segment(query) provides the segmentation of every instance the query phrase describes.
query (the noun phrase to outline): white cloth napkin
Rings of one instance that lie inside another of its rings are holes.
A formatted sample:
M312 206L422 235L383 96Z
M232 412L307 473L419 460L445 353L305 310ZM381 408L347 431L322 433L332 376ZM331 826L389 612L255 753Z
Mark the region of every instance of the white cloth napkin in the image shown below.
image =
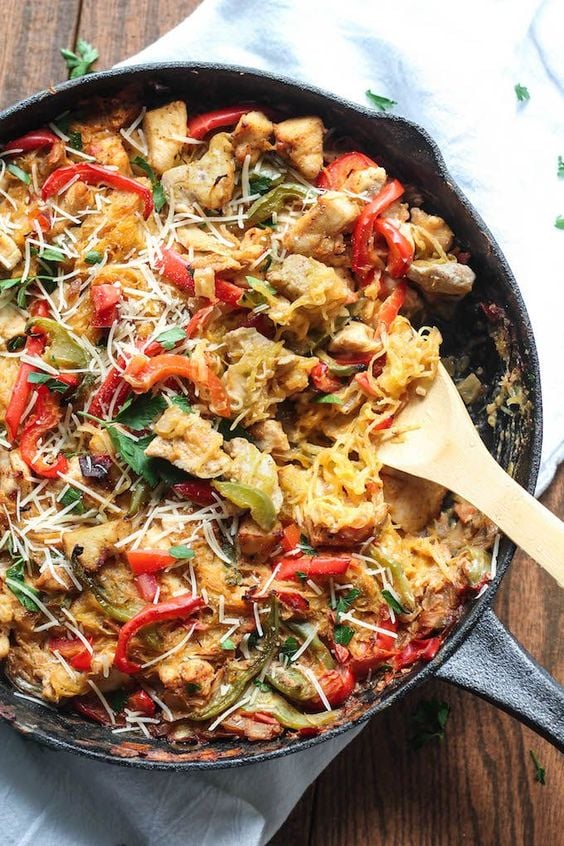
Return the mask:
M463 7L444 0L379 3L362 0L206 0L191 17L129 62L168 60L220 61L269 70L302 80L365 104L365 88L398 101L395 111L423 125L439 144L452 174L493 230L515 272L535 328L542 368L545 414L545 437L539 491L547 486L564 454L563 349L564 232L554 228L555 217L564 213L564 181L556 177L557 156L564 155L564 53L562 49L563 13L560 0L488 0L474 0ZM39 748L2 726L0 730L0 828L5 846L36 844L40 846L193 846L257 846L268 841L308 785L357 732L288 758L260 765L205 774L169 774L126 770ZM513 89L517 82L529 88L531 100L518 105Z

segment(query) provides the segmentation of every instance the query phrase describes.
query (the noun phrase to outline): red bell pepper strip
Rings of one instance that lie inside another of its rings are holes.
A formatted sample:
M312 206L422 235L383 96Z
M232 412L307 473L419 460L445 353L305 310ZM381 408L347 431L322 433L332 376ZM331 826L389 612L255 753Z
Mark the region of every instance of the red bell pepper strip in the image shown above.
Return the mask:
M385 326L386 330L389 330L391 324L404 304L407 292L407 287L405 283L400 282L389 295L383 303L378 313L378 321Z
M137 575L158 572L178 561L165 550L131 550L126 553L128 563L133 573Z
M359 353L355 356L345 357L333 356L333 359L336 365L345 367L349 366L356 367L367 367L374 357L374 353L369 352L367 353Z
M433 637L426 639L415 639L408 643L406 647L393 658L392 663L395 670L398 670L410 666L419 660L428 661L435 657L441 645L442 641L441 637Z
M352 269L362 285L366 285L370 280L374 268L374 264L370 256L370 250L373 237L374 223L377 217L404 193L403 185L397 180L391 180L364 208L356 222L352 238Z
M324 393L332 393L338 390L342 387L341 381L335 377L331 375L328 364L324 362L318 362L310 372L310 379L315 389Z
M102 417L115 395L114 410L117 413L131 392L131 387L123 378L123 371L116 368L111 368L105 378L102 384L95 395L88 410L91 415L98 417ZM151 357L163 352L163 347L156 341L154 341L143 350L145 355ZM117 363L120 368L125 368L127 363L125 358L121 357Z
M80 697L74 699L72 703L74 710L80 714L104 726L112 725L108 714L99 701L95 700L91 697ZM116 716L116 725L123 724L125 719L120 715Z
M142 689L131 694L128 698L126 704L127 708L133 711L140 712L146 716L153 716L156 711L156 707L155 703L147 693Z
M296 549L300 541L301 535L300 529L297 524L293 523L286 526L283 530L283 535L281 541L281 546L286 553Z
M314 578L336 576L343 575L347 570L351 562L350 557L337 557L320 555L316 556L306 556L302 555L297 557L285 557L275 562L275 565L281 564L276 576L277 580L286 580L299 578L298 574L303 573L306 578Z
M198 336L206 326L213 312L215 306L211 305L200 309L194 314L190 320L186 329L186 338L193 338Z
M178 376L186 378L191 381L199 388L206 388L210 393L210 398L218 415L229 418L231 412L229 397L223 385L218 377L206 363L186 358L185 356L165 353L149 360L144 356L136 356L131 359L124 373L124 378L132 386L134 393L145 393L157 383L173 376Z
M242 116L254 110L254 106L234 106L208 112L199 115L189 121L187 127L187 133L188 137L198 140L202 140L210 131L229 126L234 126Z
M33 417L26 422L20 438L20 453L23 459L34 473L45 478L57 478L59 473L66 473L68 466L68 459L61 453L52 464L47 464L41 457L35 458L39 441L43 435L57 426L63 415L62 410L57 400L47 387L39 385L37 389L38 398L33 411Z
M294 611L301 612L306 612L309 608L309 603L307 599L297 592L283 591L272 591L285 606Z
M388 248L388 260L386 269L390 276L397 278L405 276L412 262L414 254L414 247L407 237L401 232L399 228L390 221L384 218L380 218L374 221L374 231L383 236L386 241Z
M98 164L86 163L81 163L59 168L51 173L44 182L41 192L42 198L45 200L57 194L62 190L76 177L82 182L91 185L98 185L102 184L115 189L138 194L143 199L143 215L147 219L154 208L152 190L133 178L125 176L117 171L110 170Z
M356 678L353 672L349 666L340 666L334 669L325 671L318 679L320 685L329 703L332 708L337 707L344 703L352 693L356 684ZM310 700L310 704L315 707L321 708L325 707L318 696L314 699Z
M81 672L86 672L91 669L92 661L92 653L87 649L82 641L78 638L70 639L62 637L60 638L51 638L48 643L50 650L54 652L56 651L75 669Z
M360 677L367 675L370 670L375 669L384 663L389 663L396 651L396 639L391 635L387 635L378 631L369 641L354 641L355 646L349 665L355 676ZM397 632L397 621L393 623L387 618L381 622L381 626L394 634Z
M118 639L114 660L115 667L120 671L127 674L135 674L142 669L141 665L128 659L127 654L130 641L137 632L146 626L169 620L185 619L205 605L204 600L200 597L195 597L187 593L168 601L154 605L149 605L138 613L121 628Z
M151 603L154 601L158 588L158 581L154 575L150 573L143 573L134 578L135 585L140 595L146 602Z
M172 489L177 496L182 499L187 499L199 505L205 506L217 503L218 494L212 488L210 482L202 481L189 481L178 483L172 486Z
M339 157L322 169L317 179L316 187L324 189L339 190L343 185L348 177L354 172L371 167L378 167L377 163L365 155L359 152L349 152Z
M121 300L122 294L121 289L112 284L98 284L90 287L90 296L94 311L92 319L92 326L96 328L110 328L118 318L118 305Z
M169 281L175 285L176 288L190 296L194 296L195 292L194 281L188 265L182 256L173 249L162 247L161 249L162 257L156 262L156 269Z
M20 151L27 152L46 147L52 147L56 142L60 140L54 133L46 129L40 129L31 131L22 136L7 143L4 148L4 152L12 152L15 154Z
M244 292L242 288L216 276L215 279L215 295L218 300L228 305L235 307L239 306L239 302Z
M380 431L389 429L393 424L394 419L394 415L390 415L375 426L373 427L371 431Z
M25 363L21 363L18 372L8 407L5 416L5 424L9 440L13 443L15 441L22 415L26 408L33 390L32 384L28 380L29 374L37 369L32 365ZM40 356L44 351L46 344L46 337L42 334L33 334L27 337L25 348L25 354L31 356ZM47 317L49 313L48 305L42 301L36 301L31 308L32 314L37 317Z

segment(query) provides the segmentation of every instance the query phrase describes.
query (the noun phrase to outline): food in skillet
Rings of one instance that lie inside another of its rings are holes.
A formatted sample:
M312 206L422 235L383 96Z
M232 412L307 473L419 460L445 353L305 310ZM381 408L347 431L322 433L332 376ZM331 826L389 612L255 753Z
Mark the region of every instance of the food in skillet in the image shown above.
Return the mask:
M334 151L316 115L278 120L258 109L234 108L194 116L183 101L148 110L105 102L7 143L1 157L0 208L1 470L0 656L19 694L73 709L120 732L134 732L191 741L229 735L266 740L287 731L312 732L346 717L362 684L380 689L418 662L431 660L464 604L489 579L493 527L468 504L429 483L383 469L378 459L378 443L398 434L394 418L413 393L424 392L435 374L441 338L437 328L420 323L437 303L456 300L471 291L474 277L446 221L421 209L395 177L361 151Z

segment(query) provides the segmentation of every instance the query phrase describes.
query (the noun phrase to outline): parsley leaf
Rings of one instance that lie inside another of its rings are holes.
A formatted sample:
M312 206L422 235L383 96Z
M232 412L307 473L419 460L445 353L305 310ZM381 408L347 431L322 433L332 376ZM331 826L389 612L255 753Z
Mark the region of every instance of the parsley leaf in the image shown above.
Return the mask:
M83 148L82 134L78 131L72 130L68 132L69 141L68 143L70 147L81 152Z
M228 638L221 642L221 645L222 649L227 650L233 650L237 649L235 644L231 638Z
M140 156L135 156L131 161L131 163L143 171L148 177L151 183L154 203L157 212L161 211L167 201L163 186L150 165L145 159Z
M518 102L527 102L530 98L530 94L527 88L518 83L514 87L515 92Z
M564 159L563 157L559 155L558 157L557 170L557 174L559 178L564 178Z
M183 411L188 414L193 413L193 409L186 396L178 394L172 397L172 402L176 405Z
M444 737L446 724L450 711L450 707L447 703L434 699L430 700L421 700L412 715L412 723L414 732L409 741L411 748L418 750L427 743L436 738L442 741Z
M174 327L165 331L156 337L156 341L167 350L172 350L175 345L186 338L186 331L180 327Z
M19 350L24 348L27 340L25 335L16 335L9 339L6 343L7 350L10 352L15 352Z
M161 414L167 407L166 400L160 396L141 395L139 398L125 404L115 418L115 421L120 423L136 431L146 428L150 425L157 416Z
M107 427L112 443L122 459L136 474L140 476L153 488L158 482L159 477L153 461L150 457L144 455L144 451L153 439L154 435L150 435L134 440L126 435L110 424Z
M267 693L271 691L271 690L270 686L266 683L257 678L255 678L253 682L254 685L259 688L260 691L263 692Z
M361 592L358 588L353 588L344 596L340 597L335 606L337 622L340 622L340 616L348 611L354 601L360 596Z
M563 230L564 230L564 215L560 215L556 217L555 224L554 224L556 228Z
M119 689L108 693L107 692L106 697L112 709L117 713L122 713L131 692L123 689Z
M390 608L397 613L402 614L408 613L407 612L395 597L389 590L382 590L381 593L382 596Z
M12 565L6 570L5 577L5 584L26 610L34 612L39 611L39 607L34 600L34 597L39 598L41 594L37 589L25 582L24 571L24 559L20 557L16 557Z
M385 111L391 109L398 104L393 100L380 95L376 94L369 89L367 89L365 93L366 96L369 100L377 109L381 111Z
M6 166L6 170L13 176L18 179L25 184L30 184L31 178L28 173L18 166L12 163L8 163Z
M546 783L545 778L546 771L544 767L540 763L536 755L533 750L530 750L530 756L533 762L535 769L535 781L543 785Z
M28 383L45 385L50 391L52 391L63 394L69 389L69 385L53 377L46 373L34 371L29 373L27 379Z
M340 624L334 627L334 637L335 643L345 646L347 646L351 640L354 634L354 630L349 626Z
M185 687L186 693L191 696L194 695L200 691L200 684L193 682L186 682Z
M233 422L225 418L222 418L219 423L217 430L223 437L225 441L229 441L235 438L243 438L254 444L256 442L245 428L239 425L231 428Z
M46 245L37 253L38 257L46 262L61 263L65 257L64 253L61 248L51 245Z
M283 657L292 658L299 648L299 644L297 639L292 636L288 636L280 648L280 653Z
M318 404L334 404L339 405L343 403L343 399L339 396L335 394L325 394L315 398L314 402Z
M98 50L84 40L80 39L77 41L76 53L62 47L60 51L66 63L69 74L69 79L74 79L79 78L91 72L92 66L99 57Z
M318 554L316 549L310 545L306 536L302 534L300 537L300 540L298 544L298 548L302 551L303 554L308 555L314 556Z
M75 506L70 510L74 513L79 514L83 514L86 510L83 499L82 493L75 488L69 487L65 493L57 500L65 507L72 504Z
M103 255L99 251L93 250L87 253L84 257L84 261L88 264L93 265L99 263L103 260Z
M269 192L273 186L273 182L274 180L267 176L262 174L253 173L249 177L249 186L252 194L258 193L262 195Z
M178 545L172 547L168 549L169 554L174 558L179 560L192 559L195 555L194 551L190 549L185 545Z

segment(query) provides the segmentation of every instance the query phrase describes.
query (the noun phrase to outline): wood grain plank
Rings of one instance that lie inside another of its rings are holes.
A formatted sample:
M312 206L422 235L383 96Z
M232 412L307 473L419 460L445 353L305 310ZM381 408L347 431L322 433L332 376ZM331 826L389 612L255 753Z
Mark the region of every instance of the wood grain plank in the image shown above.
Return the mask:
M78 33L80 37L92 42L99 50L100 58L96 67L100 70L109 67L135 53L143 48L175 26L199 5L202 0L185 0L181 3L176 0L101 0L83 0Z
M58 48L72 45L79 14L80 0L58 0L52 3L33 0L17 3L9 3L3 0L2 18L7 18L9 5L9 25L3 20L0 37L0 107L3 108L52 84L66 79L66 68Z
M560 842L564 816L561 798L564 788L564 768L562 757L546 742L491 705L441 682L432 682L392 710L376 717L367 728L318 779L313 797L307 794L269 846L282 846L288 842L313 846L378 846L455 846L462 843L484 846L534 846L550 842ZM562 631L563 604L561 595L550 578L525 556L519 552L496 602L496 612L527 648L557 679L564 679L564 659L557 634ZM411 713L421 699L434 697L447 701L452 709L445 740L412 753L408 747ZM564 467L542 501L560 516L564 510ZM528 750L533 749L547 770L547 782L544 787L534 781L534 770ZM302 839L289 835L302 831ZM311 838L305 836L311 821Z

